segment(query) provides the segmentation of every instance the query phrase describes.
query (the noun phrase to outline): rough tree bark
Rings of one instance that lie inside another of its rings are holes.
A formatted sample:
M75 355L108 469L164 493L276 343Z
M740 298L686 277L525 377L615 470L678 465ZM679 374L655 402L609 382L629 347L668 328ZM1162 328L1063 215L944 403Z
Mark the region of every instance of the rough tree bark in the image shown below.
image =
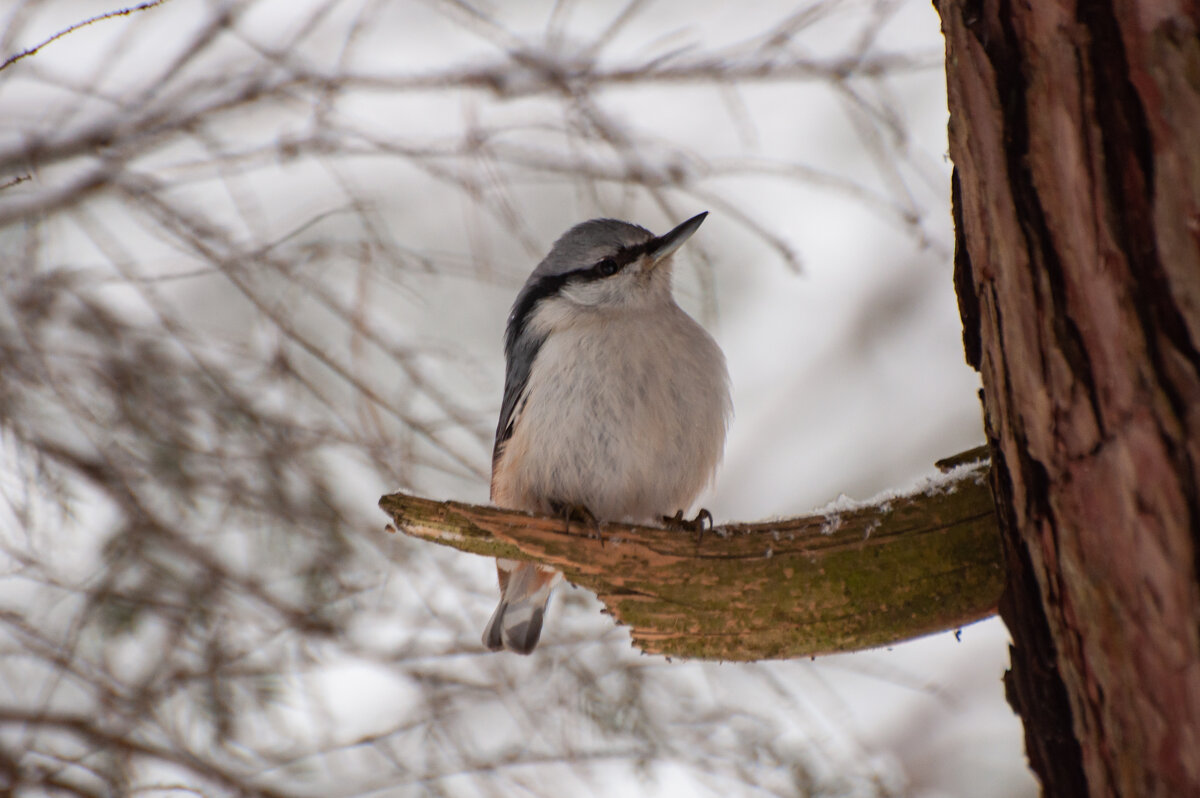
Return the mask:
M980 371L1008 580L1000 611L1014 638L1008 697L1025 722L1028 756L1048 796L1200 796L1200 340L1200 9L1195 2L935 0L945 31L957 239L956 274L968 361Z

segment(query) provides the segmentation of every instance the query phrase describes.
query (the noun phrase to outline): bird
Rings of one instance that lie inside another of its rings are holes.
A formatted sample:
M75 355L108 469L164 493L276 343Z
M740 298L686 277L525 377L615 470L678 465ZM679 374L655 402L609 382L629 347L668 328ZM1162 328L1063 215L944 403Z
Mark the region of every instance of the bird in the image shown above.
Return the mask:
M592 219L573 226L560 236L520 289L507 320L504 341L506 376L493 450L490 497L495 506L578 519L635 523L682 522L683 514L714 478L733 413L729 378L723 352L705 329L675 303L672 291L672 256L697 230L708 214L704 211L658 237L640 225L609 218ZM549 598L562 574L536 563L497 559L501 598L482 636L488 649L530 654L538 643ZM701 525L708 512L703 509L692 524Z

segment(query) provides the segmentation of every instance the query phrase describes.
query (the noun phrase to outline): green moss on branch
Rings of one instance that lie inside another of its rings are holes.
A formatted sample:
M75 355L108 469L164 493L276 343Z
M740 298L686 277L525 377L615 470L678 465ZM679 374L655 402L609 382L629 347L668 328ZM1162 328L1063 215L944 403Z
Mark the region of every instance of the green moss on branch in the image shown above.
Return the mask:
M635 644L647 652L691 658L741 660L802 657L881 646L969 623L993 614L1004 580L986 461L960 467L927 489L873 504L816 515L749 524L725 524L702 536L649 527L603 524L598 538L592 528L497 508L431 500L399 493L382 497L379 504L404 533L481 555L534 560L559 568L568 580L596 593L619 622L630 625Z

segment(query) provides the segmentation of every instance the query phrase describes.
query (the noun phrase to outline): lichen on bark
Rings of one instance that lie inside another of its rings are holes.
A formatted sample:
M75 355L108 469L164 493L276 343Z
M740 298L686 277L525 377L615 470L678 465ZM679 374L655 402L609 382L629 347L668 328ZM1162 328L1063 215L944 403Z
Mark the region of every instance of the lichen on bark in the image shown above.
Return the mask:
M558 568L570 582L594 591L617 621L630 626L634 643L644 651L680 657L739 661L808 656L880 646L969 623L993 614L1004 577L985 462L976 462L915 493L814 515L749 524L724 524L702 534L607 523L598 528L518 512L398 494L385 495L379 503L403 533L478 554L535 560Z

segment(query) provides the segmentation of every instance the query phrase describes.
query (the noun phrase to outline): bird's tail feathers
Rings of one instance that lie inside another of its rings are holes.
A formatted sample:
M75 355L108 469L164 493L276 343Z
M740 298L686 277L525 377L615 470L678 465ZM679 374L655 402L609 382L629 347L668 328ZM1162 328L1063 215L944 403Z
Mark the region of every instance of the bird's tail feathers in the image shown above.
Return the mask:
M497 564L501 587L501 599L484 632L483 642L491 651L506 648L517 653L528 654L535 648L540 637L546 607L552 590L560 577L559 572L535 564L498 559Z

